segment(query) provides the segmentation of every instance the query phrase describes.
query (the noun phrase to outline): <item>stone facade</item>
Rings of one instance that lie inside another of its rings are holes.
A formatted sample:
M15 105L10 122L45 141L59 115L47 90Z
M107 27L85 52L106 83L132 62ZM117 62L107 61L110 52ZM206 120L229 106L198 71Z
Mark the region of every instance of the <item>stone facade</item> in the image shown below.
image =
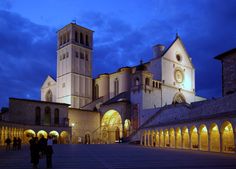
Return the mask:
M236 48L235 48L231 50L221 54L215 57L217 59L221 60L222 64L222 89L223 95L225 95L236 92L236 64L235 66L236 60Z

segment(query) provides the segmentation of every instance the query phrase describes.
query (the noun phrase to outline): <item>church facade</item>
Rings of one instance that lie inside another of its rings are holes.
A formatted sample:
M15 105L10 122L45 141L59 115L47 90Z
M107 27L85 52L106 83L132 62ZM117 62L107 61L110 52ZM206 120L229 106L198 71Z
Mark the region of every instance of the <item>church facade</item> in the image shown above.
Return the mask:
M70 124L73 124L72 131L75 136L73 140L80 140L88 135L94 143L96 139L102 142L113 143L121 138L128 138L129 135L134 132L159 109L165 105L180 103L191 103L204 99L195 95L195 70L191 60L179 36L177 36L170 46L166 48L162 45L155 45L153 48L153 58L144 64L141 60L140 64L132 67L123 67L112 73L101 74L96 78L92 79L93 41L93 31L75 24L71 23L58 31L57 50L57 78L55 81L52 77L48 76L41 89L41 101L47 101L58 102L70 104L69 113ZM92 116L97 118L98 124L90 129L78 131L82 123L78 121L81 114L81 119L89 122ZM87 120L84 116L88 116ZM75 117L79 118L76 121ZM81 133L82 135L76 134Z

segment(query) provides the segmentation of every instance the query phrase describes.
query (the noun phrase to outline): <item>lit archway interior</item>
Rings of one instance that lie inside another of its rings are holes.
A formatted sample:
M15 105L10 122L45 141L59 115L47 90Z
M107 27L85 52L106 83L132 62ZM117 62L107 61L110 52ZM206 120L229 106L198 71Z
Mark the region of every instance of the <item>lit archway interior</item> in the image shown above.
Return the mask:
M181 148L182 137L181 136L181 129L179 128L177 128L176 133L176 148Z
M130 123L131 123L129 119L126 119L124 122L124 137L128 137L130 134Z
M64 144L68 144L70 142L69 135L67 131L62 131L60 134L60 143Z
M174 148L175 146L175 132L173 128L171 128L170 131L170 147Z
M118 112L114 110L108 110L104 115L101 122L102 135L102 139L107 143L114 143L118 140L123 137L122 132L123 131L122 124L122 120L120 115L119 112Z
M164 134L162 129L160 132L160 147L164 147Z
M198 150L199 145L198 144L198 135L197 128L194 126L192 127L190 133L191 131L191 146L193 147L190 147L194 150Z
M227 121L223 123L221 127L222 137L222 151L227 152L232 152L234 147L234 135L232 125L230 122Z
M185 127L185 129L184 127L182 131L183 137L183 148L188 149L189 147L189 132L187 127Z
M58 143L59 135L60 134L56 131L54 130L49 133L49 134L52 138L53 139L53 143L56 144Z
M37 136L40 140L41 137L47 138L47 132L43 130L39 130L41 131L38 131Z
M220 136L218 127L214 122L211 126L210 131L210 151L219 152L220 150Z
M160 142L159 144L159 133L160 132L156 131L156 146L159 146Z
M31 129L28 129L24 131L23 143L29 143L29 141L31 138L36 136L35 132Z
M199 129L199 131L200 135L199 133L200 141L200 150L207 151L208 149L208 131L206 126L205 125L201 125Z
M170 146L169 141L169 131L166 129L164 133L165 139L164 138L165 144L165 146L168 147Z

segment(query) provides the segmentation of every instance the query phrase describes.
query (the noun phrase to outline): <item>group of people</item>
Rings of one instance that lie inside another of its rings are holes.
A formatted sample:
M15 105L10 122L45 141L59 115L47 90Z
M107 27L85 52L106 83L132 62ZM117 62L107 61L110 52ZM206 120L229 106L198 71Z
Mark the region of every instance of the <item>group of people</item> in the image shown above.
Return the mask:
M52 158L53 150L52 146L53 142L51 137L49 135L47 139L42 136L41 137L39 140L37 137L32 137L29 142L30 144L31 162L33 164L33 168L36 169L38 168L39 160L40 159L45 157L46 155L46 164L48 169L51 168L52 168Z
M22 141L18 136L18 138L14 137L13 140L13 150L20 150L21 149L21 145ZM11 149L11 145L12 141L9 137L5 140L6 146L6 151L9 151Z

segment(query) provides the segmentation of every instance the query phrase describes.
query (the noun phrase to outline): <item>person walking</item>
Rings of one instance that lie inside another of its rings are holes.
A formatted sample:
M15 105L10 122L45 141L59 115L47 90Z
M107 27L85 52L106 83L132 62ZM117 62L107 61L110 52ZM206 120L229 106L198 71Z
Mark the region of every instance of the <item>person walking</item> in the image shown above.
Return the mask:
M52 167L52 157L53 151L52 144L53 146L53 141L51 136L48 136L47 144L46 151L46 161L47 169L51 169Z
M6 146L6 151L9 151L10 149L11 139L9 137L5 140Z

